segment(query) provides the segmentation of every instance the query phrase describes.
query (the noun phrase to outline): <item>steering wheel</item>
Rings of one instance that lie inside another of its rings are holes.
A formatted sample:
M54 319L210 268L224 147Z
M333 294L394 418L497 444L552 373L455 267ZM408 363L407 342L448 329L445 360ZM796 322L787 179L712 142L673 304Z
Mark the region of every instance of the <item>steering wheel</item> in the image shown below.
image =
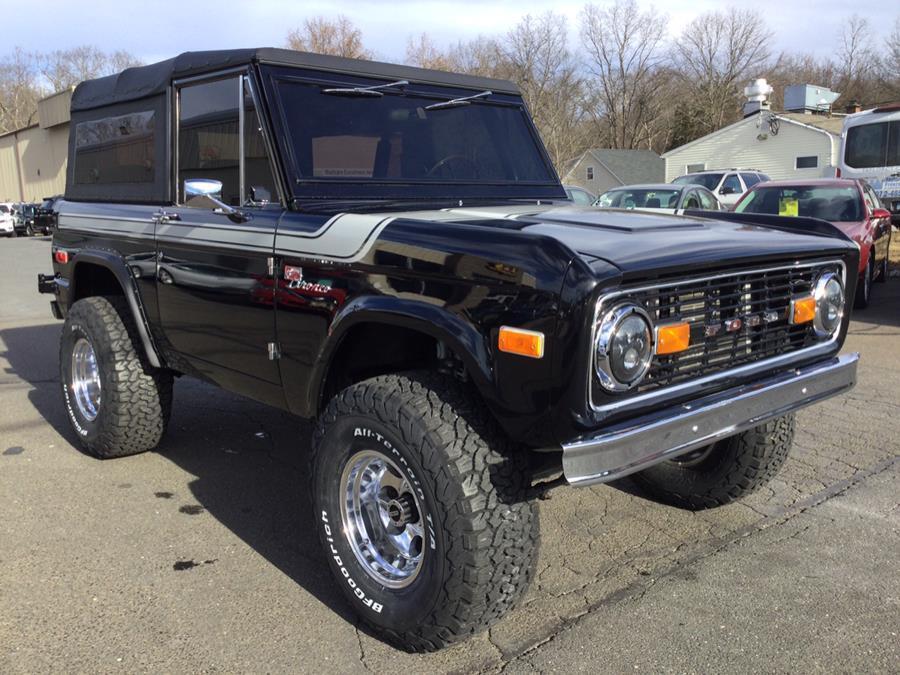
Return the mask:
M457 178L452 168L449 165L454 162L464 163L470 166L472 177L477 177L478 171L478 166L472 159L460 154L453 154L445 157L438 161L426 172L426 176L430 177L434 176L437 171L445 167L449 168L450 178Z

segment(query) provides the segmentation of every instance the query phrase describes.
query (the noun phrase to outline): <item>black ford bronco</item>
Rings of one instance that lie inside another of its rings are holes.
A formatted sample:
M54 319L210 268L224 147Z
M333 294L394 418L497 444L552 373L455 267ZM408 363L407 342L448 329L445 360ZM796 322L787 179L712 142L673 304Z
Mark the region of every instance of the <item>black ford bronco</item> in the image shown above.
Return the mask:
M170 415L174 377L189 375L317 421L309 457L311 502L327 563L355 610L387 639L409 650L433 650L485 628L515 604L529 583L538 546L537 496L551 484L592 485L632 475L648 496L691 509L717 506L743 496L774 476L791 448L795 410L848 390L855 382L858 355L839 355L849 319L845 298L853 296L859 249L831 225L810 219L699 212L680 217L573 206L566 197L515 85L492 79L281 50L261 49L192 53L81 84L73 94L67 184L53 238L53 274L38 278L63 326L60 349L62 392L69 419L85 450L101 459L153 450L161 441ZM308 439L297 436L297 452L307 452Z

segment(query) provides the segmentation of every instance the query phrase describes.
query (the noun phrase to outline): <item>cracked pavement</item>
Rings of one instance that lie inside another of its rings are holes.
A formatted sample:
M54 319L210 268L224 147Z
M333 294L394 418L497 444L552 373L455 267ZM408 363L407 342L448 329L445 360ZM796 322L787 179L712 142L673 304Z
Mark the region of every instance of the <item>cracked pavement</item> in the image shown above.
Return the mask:
M417 672L624 670L653 671L774 670L900 670L900 483L900 341L900 279L874 287L872 307L855 315L845 350L862 352L859 384L851 393L799 413L794 449L784 469L771 484L740 503L696 514L648 501L630 482L582 489L556 488L540 504L542 544L534 583L523 604L487 633L436 654L407 655L375 639L357 620L335 586L318 546L306 493L308 423L185 377L176 384L173 419L160 452L100 463L75 450L58 391L57 344L60 324L50 317L46 299L35 292L35 273L49 270L49 243L41 238L0 241L0 557L0 671L74 670L81 671L380 671L404 669Z

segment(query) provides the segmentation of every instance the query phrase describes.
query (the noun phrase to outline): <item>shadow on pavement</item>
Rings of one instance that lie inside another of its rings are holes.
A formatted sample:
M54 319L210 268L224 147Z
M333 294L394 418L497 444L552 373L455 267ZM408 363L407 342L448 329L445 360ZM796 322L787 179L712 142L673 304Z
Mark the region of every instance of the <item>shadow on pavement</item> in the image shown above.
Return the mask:
M154 488L197 503L181 507L185 517L207 511L245 543L351 625L357 620L336 585L321 549L307 491L310 424L298 418L188 377L176 381L172 420L158 453L195 478L187 477L190 495L184 495L183 485L161 485ZM43 325L1 329L0 338L6 349L0 352L0 382L26 381L31 387L27 398L45 421L72 446L72 453L80 450L68 421L59 389L58 342L61 323ZM15 428L1 430L3 435L14 441Z

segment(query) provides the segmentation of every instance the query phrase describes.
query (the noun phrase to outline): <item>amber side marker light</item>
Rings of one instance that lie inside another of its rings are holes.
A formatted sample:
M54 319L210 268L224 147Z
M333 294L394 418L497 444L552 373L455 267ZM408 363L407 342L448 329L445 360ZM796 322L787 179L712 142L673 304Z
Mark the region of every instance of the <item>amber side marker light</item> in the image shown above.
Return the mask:
M791 323L796 325L811 322L814 320L816 312L816 300L814 296L792 298L790 311Z
M687 350L690 343L690 325L686 322L679 323L658 325L656 328L656 355L664 355L676 353Z
M538 359L543 358L545 338L543 333L504 326L499 329L498 346L500 351Z

